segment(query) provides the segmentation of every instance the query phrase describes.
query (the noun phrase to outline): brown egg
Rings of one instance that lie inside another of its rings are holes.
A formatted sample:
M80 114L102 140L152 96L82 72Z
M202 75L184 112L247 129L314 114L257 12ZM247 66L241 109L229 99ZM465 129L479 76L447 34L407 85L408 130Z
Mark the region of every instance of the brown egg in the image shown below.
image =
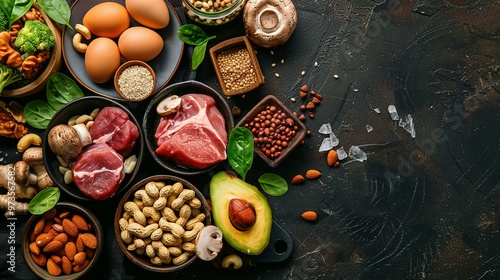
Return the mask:
M82 22L91 32L93 34L99 37L118 38L122 32L126 30L130 25L130 18L127 9L121 4L114 2L103 2L96 5L87 11L83 18Z
M125 59L130 60L141 60L146 62L156 57L162 50L164 46L164 40L158 33L151 29L145 27L139 26L134 26L136 27L131 27L122 33L118 40L118 47L121 54Z
M125 6L132 18L138 22L146 27L156 29L160 29L166 27L169 23L170 17L168 8L164 0L125 0Z
M112 79L116 71L120 65L121 59L119 50L117 44L111 39L104 37L100 37L91 41L87 48L85 55L85 66L88 74L94 83L104 83Z

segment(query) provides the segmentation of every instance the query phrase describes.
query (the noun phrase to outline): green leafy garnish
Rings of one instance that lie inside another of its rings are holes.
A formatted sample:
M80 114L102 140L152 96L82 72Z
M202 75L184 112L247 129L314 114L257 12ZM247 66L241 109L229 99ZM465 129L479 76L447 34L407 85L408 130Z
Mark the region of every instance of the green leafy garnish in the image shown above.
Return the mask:
M19 19L25 14L29 11L34 2L34 0L4 0L0 1L0 7L7 17L8 19L8 28L10 29L13 23L14 22Z
M184 42L190 45L195 45L193 52L192 59L192 69L195 71L204 59L206 51L208 41L216 37L215 35L211 36L207 36L205 32L198 26L194 24L185 24L179 28L177 33L179 38Z
M231 167L245 180L246 175L248 171L251 167L253 163L254 151L254 143L253 136L250 130L244 127L237 127L231 130L228 142L227 149L228 157L228 161Z
M48 125L51 119L56 112L46 101L42 100L32 100L26 104L23 111L26 119L27 123L32 126L39 129L45 129Z
M58 201L60 197L60 192L59 188L55 187L49 187L44 189L35 195L30 201L28 205L28 211L34 215L40 215L54 207Z
M66 0L36 0L42 9L50 18L58 23L66 25L69 29L73 29L69 22L71 15L71 10Z
M278 175L273 173L265 173L260 176L258 180L261 187L267 194L274 196L281 196L285 194L288 190L288 184L285 179Z

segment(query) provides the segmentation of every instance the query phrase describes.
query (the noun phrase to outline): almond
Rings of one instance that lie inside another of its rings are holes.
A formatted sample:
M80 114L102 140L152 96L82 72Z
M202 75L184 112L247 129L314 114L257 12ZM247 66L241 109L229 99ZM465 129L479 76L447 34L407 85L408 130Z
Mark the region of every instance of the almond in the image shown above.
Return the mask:
M43 231L43 233L47 233L51 228L52 230L52 226L54 222L52 221L54 220L47 220L46 222L45 220Z
M60 266L51 259L48 259L46 264L48 273L52 276L58 276L60 275L62 271Z
M77 254L77 249L75 243L70 241L71 242L66 243L64 247L65 254L68 258L69 260L73 260L75 255Z
M95 251L96 251L95 249L87 248L86 247L85 251L87 255L88 258L91 259L95 256Z
M50 208L52 209L48 210L42 214L42 216L45 220L49 220L53 219L56 215L57 214L57 210L54 208Z
M76 246L77 252L81 252L85 250L85 246L79 235L76 240L75 244Z
M85 246L92 249L96 249L97 247L97 240L96 236L90 233L84 233L79 235L79 237Z
M50 256L50 260L51 258L56 264L61 265L62 261L62 258L60 256L56 255L54 255L54 254Z
M320 171L312 169L311 169L306 172L306 178L309 179L316 179L320 177L321 173Z
M64 274L68 275L72 273L72 264L68 257L67 256L63 256L61 262L61 267Z
M63 227L61 226L63 225L57 224L53 224L52 227L56 232L60 233L64 231Z
M38 235L35 240L36 245L41 248L48 244L53 238L53 236L47 233L43 233L39 235Z
M73 267L73 271L76 273L81 271L86 268L89 262L89 260L85 260L83 264L77 265Z
M336 151L332 149L332 150L329 151L327 155L327 164L330 166L334 166L337 161L338 163L338 155Z
M64 246L69 240L68 235L66 233L62 232L63 233L60 233L53 238L53 240L55 240L61 242Z
M302 175L299 174L293 177L291 182L295 185L304 183L305 179Z
M32 253L31 252L31 256L34 262L38 265L42 267L45 267L47 263L47 257L43 254L36 255Z
M82 263L86 260L87 256L85 252L81 252L77 253L74 257L73 264L76 265L84 264Z
M60 219L64 219L69 217L71 213L70 211L64 211L60 213L59 216Z
M43 252L48 253L53 253L58 251L62 249L63 248L63 244L59 241L55 240L53 240L50 242L43 248Z
M34 228L33 231L34 234L37 235L41 234L43 232L45 224L45 219L41 218L42 219L39 219Z
M78 236L78 229L77 227L71 220L67 219L63 219L62 222L63 229L66 234L67 232L67 235L74 238Z
M312 211L307 211L305 212L301 215L303 219L309 222L312 222L316 220L317 219L317 215L316 212Z
M31 252L36 255L39 255L40 253L40 247L37 246L35 242L31 242L28 247Z
M79 230L83 231L87 231L89 230L87 222L83 217L77 214L74 214L72 218L72 222L76 225Z

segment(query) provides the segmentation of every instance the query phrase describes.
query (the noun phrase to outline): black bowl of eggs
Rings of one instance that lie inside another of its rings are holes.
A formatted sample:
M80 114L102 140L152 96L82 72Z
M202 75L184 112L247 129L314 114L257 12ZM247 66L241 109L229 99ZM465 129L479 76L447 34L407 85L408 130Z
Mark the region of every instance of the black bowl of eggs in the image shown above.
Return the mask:
M138 172L142 160L144 148L144 135L137 120L127 108L118 102L101 96L87 96L75 100L67 104L57 111L49 123L43 138L41 150L47 172L55 184L64 192L74 198L85 201L106 200L124 191L129 188Z
M146 109L142 125L148 150L152 156L160 166L177 175L186 176L191 176L208 173L224 162L227 157L226 150L229 134L234 125L233 115L223 95L212 88L200 82L194 80L190 80L169 85L158 93L154 97Z

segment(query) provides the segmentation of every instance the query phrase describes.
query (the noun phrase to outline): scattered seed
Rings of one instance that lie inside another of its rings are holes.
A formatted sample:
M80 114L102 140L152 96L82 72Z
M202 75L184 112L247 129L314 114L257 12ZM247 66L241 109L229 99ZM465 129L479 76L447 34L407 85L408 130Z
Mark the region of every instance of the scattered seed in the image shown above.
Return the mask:
M281 61L281 64L284 64L285 60L284 62L284 59L281 59L280 63Z
M276 63L272 63L271 66L272 67L276 67Z
M333 77L336 79L340 78L339 77L339 75L335 74Z
M318 66L318 62L314 62L314 67L317 67Z
M272 49L270 52L271 55L274 55L274 51Z
M303 76L307 73L304 71L303 71L301 72L301 76Z
M275 73L275 77L278 78L280 77L279 73Z
M293 96L291 99L290 97L291 102L296 102L296 100Z

